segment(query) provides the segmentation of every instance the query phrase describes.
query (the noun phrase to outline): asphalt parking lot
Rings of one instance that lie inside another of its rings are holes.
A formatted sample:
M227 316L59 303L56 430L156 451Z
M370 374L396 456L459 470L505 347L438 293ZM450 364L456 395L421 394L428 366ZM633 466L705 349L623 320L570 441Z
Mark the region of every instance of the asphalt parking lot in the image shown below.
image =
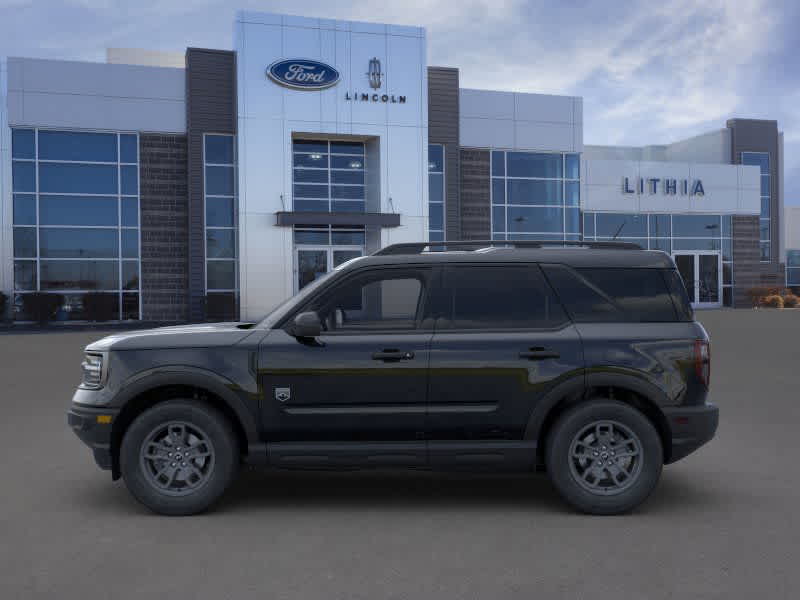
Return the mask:
M103 333L95 331L0 334L0 451L0 598L231 598L373 599L384 598L633 598L799 598L798 567L800 544L800 310L699 312L713 342L712 390L722 412L717 439L686 460L666 468L655 494L637 513L622 517L588 517L570 512L555 495L544 475L517 476L374 472L335 473L246 471L213 514L187 518L167 518L151 515L131 498L123 485L95 467L89 452L66 426L65 409L78 379L82 347Z

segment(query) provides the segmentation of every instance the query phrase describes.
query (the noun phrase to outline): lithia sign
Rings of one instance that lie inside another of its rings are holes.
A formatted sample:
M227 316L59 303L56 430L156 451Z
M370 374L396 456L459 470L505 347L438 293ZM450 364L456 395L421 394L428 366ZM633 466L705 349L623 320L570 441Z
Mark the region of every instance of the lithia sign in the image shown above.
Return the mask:
M319 61L308 59L282 59L271 64L267 69L267 76L274 82L285 87L298 90L321 90L335 86L340 80L340 74L338 70L327 64ZM379 58L375 57L369 61L368 70L365 74L372 92L346 91L344 97L346 101L362 102L393 103L406 104L406 96L382 93L376 92L382 87L384 75L381 69L381 64Z
M623 177L622 186L622 192L625 194L634 194L641 195L645 194L645 189L650 195L655 194L660 191L665 195L680 195L703 196L705 194L703 185L700 179L691 180L687 179L661 178L650 177L648 178L635 178Z

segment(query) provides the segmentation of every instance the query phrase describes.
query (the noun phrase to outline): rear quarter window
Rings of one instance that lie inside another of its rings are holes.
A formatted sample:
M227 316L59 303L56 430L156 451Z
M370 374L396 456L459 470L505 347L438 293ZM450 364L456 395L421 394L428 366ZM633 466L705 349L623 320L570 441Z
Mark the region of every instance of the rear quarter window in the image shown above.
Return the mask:
M573 320L577 322L671 322L685 319L680 317L666 275L670 270L640 268L582 268L574 269L561 265L545 265L544 271Z

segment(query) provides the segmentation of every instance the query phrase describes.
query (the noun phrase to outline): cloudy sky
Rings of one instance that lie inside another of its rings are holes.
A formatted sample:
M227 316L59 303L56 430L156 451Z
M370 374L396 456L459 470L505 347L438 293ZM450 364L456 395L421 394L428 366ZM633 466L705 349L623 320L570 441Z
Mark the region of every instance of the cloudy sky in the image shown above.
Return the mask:
M132 2L105 0L0 0L0 55L103 60L105 47L134 47L182 51L186 46L231 48L234 11L240 8L324 17L420 25L427 27L429 64L460 67L462 87L580 95L584 97L585 143L640 145L668 142L723 126L731 116L777 119L785 135L786 203L800 204L800 39L795 26L800 18L800 3L792 0L651 0L642 2L485 0L390 0L382 2L331 0L232 0L139 0Z

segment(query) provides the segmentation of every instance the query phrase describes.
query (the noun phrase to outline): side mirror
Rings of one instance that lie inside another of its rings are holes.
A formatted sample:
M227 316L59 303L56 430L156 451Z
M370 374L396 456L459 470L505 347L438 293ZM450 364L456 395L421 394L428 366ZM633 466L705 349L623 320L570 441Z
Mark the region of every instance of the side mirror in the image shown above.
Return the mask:
M322 329L322 325L319 316L316 312L304 312L299 314L295 317L291 331L291 335L300 338L315 338L321 335Z

